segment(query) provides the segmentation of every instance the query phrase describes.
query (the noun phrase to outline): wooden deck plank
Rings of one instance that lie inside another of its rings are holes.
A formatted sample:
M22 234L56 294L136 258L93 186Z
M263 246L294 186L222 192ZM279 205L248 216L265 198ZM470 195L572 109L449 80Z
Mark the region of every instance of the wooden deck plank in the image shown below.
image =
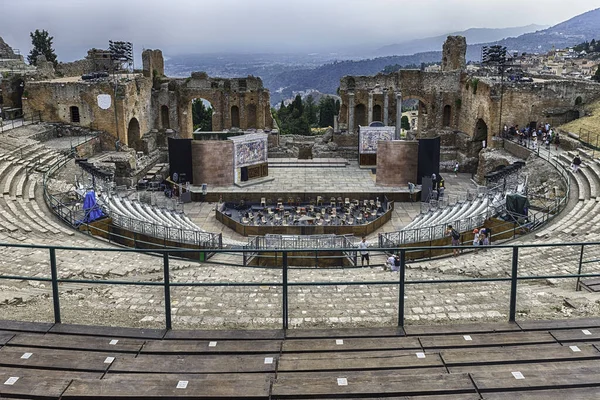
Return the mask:
M0 367L0 374L6 374L11 376L30 377L40 377L42 376L51 378L68 379L101 379L104 374L103 372L68 371L62 370L52 370L32 368L1 367ZM0 385L4 382L2 381Z
M20 398L32 399L36 398L53 399L59 399L62 394L72 381L69 379L53 378L41 376L25 376L21 377L15 374L7 373L0 373L0 398L6 398L13 396ZM11 385L5 384L5 382L12 377L18 377L19 379Z
M169 330L164 337L165 339L198 340L283 340L285 336L285 332L282 330Z
M424 396L420 396L412 397L414 396L390 397L360 397L361 400L479 400L482 398L477 394L453 394L449 395L440 395ZM331 397L325 398L320 397L318 398L311 397L312 400L339 400L340 398L335 398Z
M61 399L105 399L128 398L147 399L168 398L219 399L268 399L270 383L269 378L262 375L257 375L241 380L232 379L225 376L208 378L188 376L184 379L169 376L155 377L151 379L129 379L121 377L98 380L74 380L63 395ZM186 387L177 387L182 382L187 382Z
M483 333L506 332L516 332L522 329L515 323L505 322L507 323L485 323L463 324L439 325L411 325L403 327L407 336L441 335L446 334L460 334Z
M549 332L555 337L557 341L562 343L575 342L597 341L600 340L600 328L592 328L588 329L575 329L553 330Z
M424 349L460 348L473 347L506 346L556 343L555 338L547 332L511 332L507 333L482 334L460 335L425 336L420 338L421 343Z
M279 361L278 372L297 372L304 371L308 372L327 371L376 370L389 369L418 368L443 366L442 360L438 354L425 354L424 358L417 357L416 353L408 355L372 357L336 357L336 353L328 353L332 355L327 358L295 358L282 355Z
M545 320L519 321L516 322L521 328L521 329L526 331L533 330L549 330L572 329L579 329L600 328L600 318L582 318L580 319Z
M383 327L381 328L350 328L328 329L291 329L286 331L285 334L286 338L300 339L321 338L357 338L380 337L392 337L405 336L404 330L400 327Z
M338 385L338 378L325 377L308 381L302 378L290 379L278 379L273 383L272 394L272 399L299 398L296 396L307 396L335 397L346 396L350 397L359 395L372 396L392 396L449 394L475 393L475 389L467 374L443 374L433 375L403 375L381 378L362 378L348 379L346 385Z
M115 359L126 357L132 358L132 355L122 354L116 354L97 352L92 352L61 350L51 349L10 347L6 346L0 349L0 366L8 367L49 369L73 371L86 371L99 372L104 371L111 365L110 357L115 357ZM28 353L32 354L28 358L24 355Z
M229 353L244 354L280 353L282 341L270 340L220 340L216 341L196 340L192 341L188 340L163 340L161 341L148 341L143 347L141 353L144 354L225 354Z
M600 364L599 366L588 368L565 369L536 371L532 369L525 372L518 369L511 372L507 371L503 372L477 372L470 374L476 386L480 392L497 391L543 389L559 389L573 387L596 386L600 387ZM516 379L512 372L521 372L524 378L522 379Z
M420 368L416 370L411 368L399 369L367 370L343 370L329 371L307 372L303 371L291 372L286 372L278 371L276 376L280 379L295 378L313 379L327 377L344 377L349 378L372 377L386 377L399 375L432 374L443 374L447 373L446 367L441 366L429 367Z
M289 352L309 352L332 351L340 352L347 351L382 350L409 349L420 349L421 347L417 338L395 337L383 337L381 338L370 338L318 339L300 339L286 340L283 344L282 350L284 353Z
M67 324L55 324L50 330L51 333L71 334L97 336L117 337L127 338L150 339L162 339L166 332L166 329L149 329L127 328L115 327L78 325Z
M541 390L519 391L514 391L499 393L486 393L483 399L490 400L539 400L560 399L593 400L600 398L600 389L597 387L592 387L590 388L581 388L561 389Z
M4 332L0 332L0 346L4 345L14 337L14 333Z
M33 347L55 349L61 349L91 351L104 351L114 353L138 353L145 341L139 339L94 337L74 335L50 334L37 334L21 333L16 335L8 342L8 346Z
M517 352L514 348L492 349L462 350L445 350L439 353L447 366L473 365L490 364L514 363L548 362L553 360L560 361L591 359L600 359L600 353L592 346L586 345L579 348L579 352L574 351L568 347L545 347L538 349L533 348L521 349Z
M0 320L0 330L11 331L32 332L45 333L49 331L54 325L53 323L31 322L23 321Z
M541 371L546 370L571 369L594 367L600 364L598 360L581 360L577 361L554 361L548 362L526 363L502 364L479 365L465 366L451 366L447 368L450 373L463 373L486 372L497 372L514 371L518 370L522 371L537 370Z
M112 372L118 372L122 373L126 372L169 373L202 373L206 374L213 373L230 373L255 372L266 373L275 371L277 359L277 354L255 355L187 355L183 356L165 355L142 355L135 358L122 358L115 361L109 370ZM266 359L272 359L272 363L267 363Z

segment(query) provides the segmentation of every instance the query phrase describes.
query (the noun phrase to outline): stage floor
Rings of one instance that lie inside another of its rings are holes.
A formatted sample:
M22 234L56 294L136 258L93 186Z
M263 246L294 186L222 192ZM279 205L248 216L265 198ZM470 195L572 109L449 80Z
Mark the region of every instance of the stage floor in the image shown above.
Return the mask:
M274 180L244 187L232 186L208 186L208 192L227 193L313 193L322 192L327 193L336 192L341 194L346 193L408 193L408 186L394 187L375 186L375 176L370 169L359 169L357 161L351 161L349 165L344 168L340 167L307 167L303 168L293 167L275 167L269 168L269 177ZM194 193L201 193L201 185L196 184L190 189Z

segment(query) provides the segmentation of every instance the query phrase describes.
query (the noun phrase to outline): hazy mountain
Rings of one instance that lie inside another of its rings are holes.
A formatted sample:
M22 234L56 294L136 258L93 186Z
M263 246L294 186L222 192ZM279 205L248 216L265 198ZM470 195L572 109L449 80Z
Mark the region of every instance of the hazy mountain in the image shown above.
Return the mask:
M600 8L577 16L547 29L531 33L524 34L514 38L508 38L487 44L498 44L507 47L508 50L532 53L544 53L554 48L564 48L573 46L592 39L600 39ZM481 46L486 44L469 46L467 57L469 59L480 59Z
M382 47L374 51L373 55L378 56L401 55L408 55L421 52L436 51L440 50L448 35L458 35L466 37L468 44L474 44L491 42L501 40L506 38L519 36L526 33L534 32L548 28L547 26L531 24L531 25L520 27L513 27L497 29L479 28L473 28L460 32L456 32L438 36L414 40Z

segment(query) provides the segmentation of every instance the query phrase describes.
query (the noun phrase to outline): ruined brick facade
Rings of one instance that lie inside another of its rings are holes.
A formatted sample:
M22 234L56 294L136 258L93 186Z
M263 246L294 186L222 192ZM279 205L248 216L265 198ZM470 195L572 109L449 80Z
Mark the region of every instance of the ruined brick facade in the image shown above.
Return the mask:
M124 74L102 80L84 81L78 76L27 82L22 110L28 115L40 115L43 121L67 123L105 131L121 142L142 152L145 148L142 142L143 136L153 129L172 132L183 138L191 138L193 129L192 112L192 100L202 98L209 101L213 109L213 130L220 131L234 127L242 129L270 130L273 125L270 109L269 91L264 88L260 78L252 77L233 79L210 78L203 72L192 73L190 78L178 79L164 77L164 64L161 50L147 50L143 52L144 67L143 74ZM86 65L73 66L74 73L79 74ZM100 107L101 103L109 106ZM105 100L100 101L99 96Z
M425 136L433 134L442 129L449 129L464 132L475 141L490 143L493 136L498 135L502 126L516 124L523 125L532 122L546 122L557 125L582 116L585 105L600 98L600 84L588 81L555 79L527 83L523 82L515 83L468 75L464 69L466 44L463 37L449 37L443 48L442 72L426 72L418 70L401 70L397 72L372 76L347 76L342 78L340 84L341 107L339 117L340 129L356 132L359 125L367 125L372 121L379 120L388 125L396 125L399 114L397 105L407 99L419 99L419 118L418 125L420 133Z

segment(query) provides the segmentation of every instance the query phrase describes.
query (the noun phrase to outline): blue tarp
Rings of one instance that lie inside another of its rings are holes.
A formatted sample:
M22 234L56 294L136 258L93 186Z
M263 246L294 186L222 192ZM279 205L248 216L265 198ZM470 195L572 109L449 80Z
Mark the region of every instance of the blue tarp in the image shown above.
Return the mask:
M101 218L105 216L104 215L101 209L97 204L95 195L95 191L88 191L85 195L83 207L85 214L84 222L89 223Z

